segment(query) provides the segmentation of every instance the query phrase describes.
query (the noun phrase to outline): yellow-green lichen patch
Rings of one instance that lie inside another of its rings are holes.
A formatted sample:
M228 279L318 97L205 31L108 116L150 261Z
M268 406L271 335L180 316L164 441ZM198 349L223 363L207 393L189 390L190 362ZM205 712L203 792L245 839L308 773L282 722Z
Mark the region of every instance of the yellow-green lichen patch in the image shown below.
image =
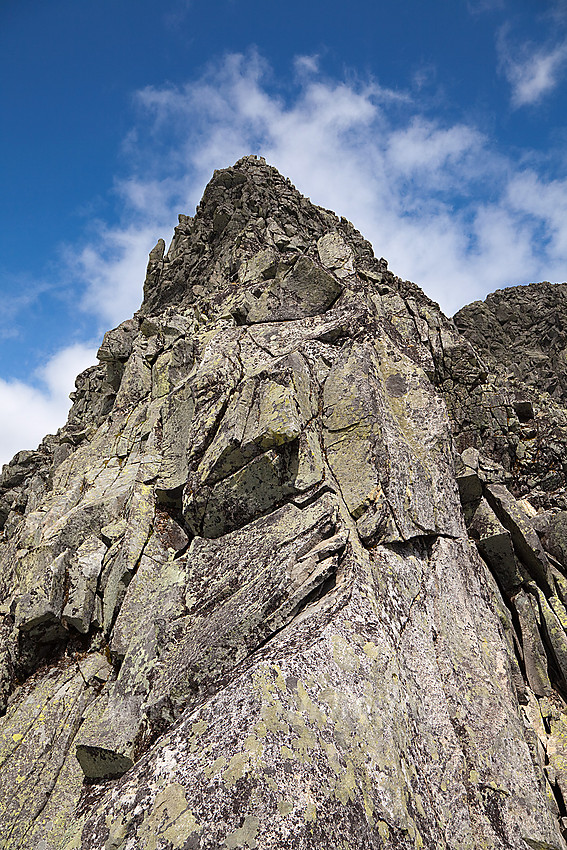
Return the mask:
M191 731L193 736L200 736L208 729L208 724L206 720L200 719L192 724Z
M266 737L268 731L266 725L264 721L260 721L255 725L254 730L257 735L262 738Z
M254 735L248 735L244 742L244 746L250 757L257 761L261 758L264 748L263 743Z
M286 683L281 668L278 664L273 664L271 668L275 676L274 683L277 688L282 692L286 692Z
M309 751L315 749L318 743L315 735L311 729L309 728L301 714L289 711L288 716L288 721L290 726L297 735L291 742L292 747L296 752L299 759L304 762L308 762L310 758Z
M419 793L415 792L413 799L414 801L415 807L418 813L424 818L428 817L427 816L421 795Z
M360 660L350 644L340 633L332 636L332 652L335 663L343 670L350 673L357 673L360 667Z
M265 775L263 779L267 786L269 788L273 791L276 796L280 791L280 787L278 783L274 777L269 775Z
M340 762L339 753L334 743L325 741L321 743L327 755L328 763L338 778L342 774L343 768Z
M334 791L335 796L346 806L350 799L355 799L357 787L357 781L355 768L351 760L347 759L346 767L340 775Z
M70 833L67 833L65 837L65 842L62 846L62 850L80 850L81 846L82 834L85 818L84 816L79 822L75 822L70 828Z
M547 753L551 765L555 771L562 783L567 773L567 714L561 713L551 717L551 733L547 747Z
M275 734L280 733L289 734L289 725L283 720L284 710L278 691L286 692L285 680L278 665L274 665L271 669L262 668L255 671L253 679L253 688L261 700L260 718L261 728L266 730L265 735L269 732ZM270 674L275 672L275 678Z
M171 843L173 850L183 847L188 837L202 831L202 827L189 809L185 794L185 789L179 783L172 783L164 788L157 794L149 814L142 823L137 832L138 845L141 850L157 850L160 839Z
M316 806L314 802L311 801L307 803L304 813L304 817L305 821L313 823L317 820L317 810Z
M284 817L291 813L294 809L294 804L288 801L280 800L277 804L278 811Z
M191 735L189 739L189 748L190 752L195 752L202 749L202 744L201 739L204 733L207 731L208 725L204 719L200 719L192 724L191 731Z
M256 837L259 825L259 819L255 816L249 815L245 818L243 826L235 830L226 836L224 843L227 848L234 848L243 847L256 848L258 844Z
M301 429L301 424L293 394L290 388L281 385L272 381L267 381L261 384L259 395L259 412L257 429L258 433L254 437L255 441L265 450L274 446L282 445L295 439L299 436Z
M372 801L367 792L366 788L362 787L362 791L364 808L366 817L371 827L374 823L374 806Z
M336 710L341 703L343 696L338 692L331 688L324 688L319 691L318 697L321 701L325 703L334 711Z
M327 717L320 707L314 703L302 682L300 680L297 684L297 688L298 704L300 709L308 714L309 719L321 729L327 724Z
M262 719L268 731L275 733L279 733L289 734L289 726L283 719L284 709L279 699L272 702L262 705L261 712Z
M109 834L104 846L104 850L121 850L125 842L130 821L129 820L125 821L122 817L116 819L108 823L109 819L107 816L107 825L110 829Z
M208 780L221 772L225 767L226 763L226 759L224 756L220 756L215 759L213 763L204 768L204 773Z
M379 660L383 654L379 647L375 643L371 641L367 641L362 648L364 653L370 658L374 660Z
M224 783L229 787L235 784L237 780L245 776L250 769L250 755L246 752L238 752L232 756L227 768L223 771L222 776Z

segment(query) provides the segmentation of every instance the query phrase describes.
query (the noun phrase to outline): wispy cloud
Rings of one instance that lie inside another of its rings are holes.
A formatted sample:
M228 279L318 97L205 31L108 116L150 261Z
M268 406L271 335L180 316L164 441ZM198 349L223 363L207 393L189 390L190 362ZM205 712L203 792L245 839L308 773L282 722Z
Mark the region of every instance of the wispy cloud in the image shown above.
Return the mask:
M467 0L467 5L468 11L472 14L479 14L487 12L498 11L505 8L506 0Z
M319 72L319 59L318 55L300 55L295 57L294 64L295 69L298 74L303 75L315 74Z
M548 273L553 281L567 278L567 180L546 180L532 170L527 170L512 177L507 188L507 201L511 208L531 218L535 227L539 224L541 241L545 241L550 262Z
M41 299L46 292L54 289L53 285L46 282L32 279L26 273L19 273L15 275L4 273L3 290L1 294L2 304L2 309L0 313L0 340L17 337L21 332L21 324L20 317Z
M133 223L112 228L100 226L96 237L74 254L67 250L67 264L76 276L85 283L85 291L81 301L81 307L96 317L106 326L114 326L132 314L140 306L143 284L149 251L153 248L157 240L156 234L171 231L172 218L168 216L167 223L154 218L148 210L148 222Z
M511 105L516 108L536 105L556 88L567 68L567 39L555 44L536 45L532 43L514 44L511 40L507 26L500 31L497 43L500 67L511 87Z
M192 4L192 0L174 0L169 9L164 14L164 23L167 30L174 31L184 23L191 8Z
M2 413L0 420L0 466L10 460L17 451L24 449L35 449L45 434L54 432L64 424L70 406L69 393L73 391L76 374L96 362L96 348L83 344L75 344L58 351L36 374L37 381L34 385L21 381L7 381L0 379L0 409Z

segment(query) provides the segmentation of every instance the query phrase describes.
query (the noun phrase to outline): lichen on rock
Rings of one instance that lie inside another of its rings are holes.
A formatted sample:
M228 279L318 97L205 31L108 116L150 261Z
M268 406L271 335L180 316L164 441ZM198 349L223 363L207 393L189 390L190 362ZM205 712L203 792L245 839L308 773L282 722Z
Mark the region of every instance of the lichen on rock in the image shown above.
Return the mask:
M21 452L3 469L0 481L0 823L5 850L215 850L219 848L392 850L567 849L567 585L564 459L567 429L562 373L552 382L561 333L510 376L506 365L523 347L533 309L514 317L540 290L492 298L450 320L415 285L396 277L348 221L314 205L260 158L247 157L213 175L194 217L181 215L169 249L161 238L150 254L141 309L103 338L98 365L79 376L68 423L34 452ZM564 296L545 284L546 305Z

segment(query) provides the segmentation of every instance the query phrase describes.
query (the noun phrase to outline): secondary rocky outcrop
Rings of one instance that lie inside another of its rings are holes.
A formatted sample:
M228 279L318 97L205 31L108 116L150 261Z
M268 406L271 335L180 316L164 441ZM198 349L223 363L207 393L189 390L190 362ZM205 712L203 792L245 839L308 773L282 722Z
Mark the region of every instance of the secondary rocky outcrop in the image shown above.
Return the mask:
M394 276L350 223L314 205L263 160L250 156L214 174L194 217L181 217L169 249L161 239L150 255L141 311L104 336L97 365L79 376L68 423L34 452L19 452L0 478L0 698L0 819L3 847L51 850L170 850L174 848L497 848L565 850L567 783L567 551L563 467L549 466L549 457L565 456L565 412L558 392L547 406L550 389L518 372L509 378L486 354L494 325L487 322L481 348L458 317L458 328L415 286Z

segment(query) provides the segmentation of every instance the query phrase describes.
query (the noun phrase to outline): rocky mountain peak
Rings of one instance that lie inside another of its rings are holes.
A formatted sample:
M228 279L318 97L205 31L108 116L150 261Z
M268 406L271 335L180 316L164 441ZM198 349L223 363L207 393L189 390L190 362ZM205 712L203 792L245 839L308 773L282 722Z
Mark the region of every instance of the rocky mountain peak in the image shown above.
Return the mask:
M169 250L161 239L150 254L141 310L103 337L98 364L78 376L68 423L33 451L21 452L1 471L0 488L0 828L6 850L215 850L222 848L392 850L485 848L489 850L567 850L567 736L567 417L562 394L562 325L551 320L563 290L546 284L496 295L459 313L456 325L413 284L395 276L348 221L314 205L262 159L249 156L213 175L194 217L181 216ZM531 368L511 367L526 356Z
M231 287L244 284L250 289L280 272L281 277L301 255L320 261L317 243L325 234L334 233L348 243L344 258L329 256L331 243L327 240L327 261L347 263L351 255L367 261L372 267L376 264L371 247L347 221L313 204L299 193L291 183L261 158L250 156L240 159L233 167L215 171L193 218L182 214L167 254L162 239L151 252L144 292L143 314L158 312L168 306L186 307L194 303L224 310L231 302Z

